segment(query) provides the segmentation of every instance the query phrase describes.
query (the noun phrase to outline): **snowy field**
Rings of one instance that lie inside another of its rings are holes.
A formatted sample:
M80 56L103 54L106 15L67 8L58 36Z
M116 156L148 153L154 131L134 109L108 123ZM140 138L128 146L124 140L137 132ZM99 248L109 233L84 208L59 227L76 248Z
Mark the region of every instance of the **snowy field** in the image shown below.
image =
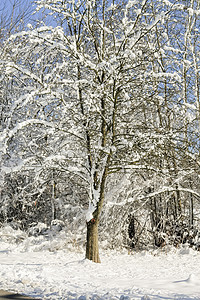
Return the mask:
M84 250L76 246L69 246L64 240L64 233L61 233L55 237L50 239L43 236L33 237L27 237L20 232L13 231L11 228L7 227L0 234L0 289L8 290L26 294L38 299L65 299L90 300L105 299L110 300L115 299L126 300L163 299L161 300L182 299L200 299L200 253L187 248L176 249L157 251L135 253L129 254L125 251L123 253L112 251L100 251L102 264L96 264L84 259Z

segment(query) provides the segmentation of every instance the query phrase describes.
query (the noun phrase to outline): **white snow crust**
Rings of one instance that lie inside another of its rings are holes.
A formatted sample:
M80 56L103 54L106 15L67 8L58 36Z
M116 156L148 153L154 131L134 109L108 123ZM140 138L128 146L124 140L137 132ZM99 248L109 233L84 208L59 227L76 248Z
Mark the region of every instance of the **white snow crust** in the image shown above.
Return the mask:
M47 299L100 300L112 300L116 299L125 300L140 300L145 299L156 300L161 299L170 300L174 299L178 300L189 300L200 299L200 253L186 247L179 249L162 249L162 251L140 252L133 252L129 254L125 250L122 252L104 250L100 251L101 260L101 264L96 264L88 260L84 259L84 249L80 248L74 243L74 247L64 244L63 235L57 236L49 240L42 236L34 237L28 237L18 231L10 230L8 226L4 231L0 233L0 289L22 293L38 299Z

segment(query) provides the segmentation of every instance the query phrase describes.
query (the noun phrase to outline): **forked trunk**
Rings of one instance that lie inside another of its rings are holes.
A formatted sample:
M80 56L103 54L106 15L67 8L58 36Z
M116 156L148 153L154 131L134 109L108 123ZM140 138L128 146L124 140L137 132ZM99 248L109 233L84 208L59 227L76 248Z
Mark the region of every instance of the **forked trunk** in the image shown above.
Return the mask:
M92 260L92 261L96 263L100 263L99 253L98 240L98 221L94 219L93 219L88 222L87 223L87 234L86 251L86 259Z

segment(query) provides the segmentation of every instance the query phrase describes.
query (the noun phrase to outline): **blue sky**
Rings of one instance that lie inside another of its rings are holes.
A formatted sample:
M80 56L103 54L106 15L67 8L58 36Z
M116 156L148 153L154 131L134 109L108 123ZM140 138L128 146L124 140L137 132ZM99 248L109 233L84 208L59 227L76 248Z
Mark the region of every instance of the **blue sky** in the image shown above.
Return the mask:
M4 9L5 10L9 13L7 14L11 13L13 6L14 4L15 6L17 11L21 10L21 11L25 8L31 5L32 0L0 0L0 10Z
M23 16L24 12L25 13L25 17L24 18L25 24L32 23L32 20L34 20L38 18L35 14L33 17L32 13L34 9L34 7L32 3L34 1L30 0L0 0L0 8L1 18L8 23L12 14L12 11L14 11L14 20L15 19L18 17ZM14 10L13 9L14 6Z
M15 19L20 16L23 16L24 11L25 13L25 17L23 18L24 20L25 25L29 23L33 24L35 20L42 19L44 20L44 15L40 12L36 14L32 15L33 12L35 7L35 4L33 4L34 0L0 0L0 18L6 20L7 25L9 28L9 23L11 18L13 7L15 7L14 11L14 15ZM46 21L47 25L51 25L54 26L56 25L55 21L51 18L47 18Z

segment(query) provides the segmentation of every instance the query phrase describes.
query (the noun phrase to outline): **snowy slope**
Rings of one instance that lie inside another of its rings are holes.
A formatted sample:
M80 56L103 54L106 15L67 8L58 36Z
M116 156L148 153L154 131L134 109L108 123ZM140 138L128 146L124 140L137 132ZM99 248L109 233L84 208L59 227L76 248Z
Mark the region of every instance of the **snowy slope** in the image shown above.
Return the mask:
M75 247L70 249L66 247L56 251L54 241L45 241L44 238L39 237L34 241L39 245L34 245L27 239L17 245L11 242L11 238L7 241L1 235L0 250L0 288L27 294L38 299L69 299L90 300L105 299L109 300L114 299L127 300L140 299L161 299L169 300L174 299L178 300L185 299L200 299L200 253L187 248L167 250L148 252L134 253L130 255L124 251L123 253L111 251L101 251L101 264L96 264L84 259L84 251Z

